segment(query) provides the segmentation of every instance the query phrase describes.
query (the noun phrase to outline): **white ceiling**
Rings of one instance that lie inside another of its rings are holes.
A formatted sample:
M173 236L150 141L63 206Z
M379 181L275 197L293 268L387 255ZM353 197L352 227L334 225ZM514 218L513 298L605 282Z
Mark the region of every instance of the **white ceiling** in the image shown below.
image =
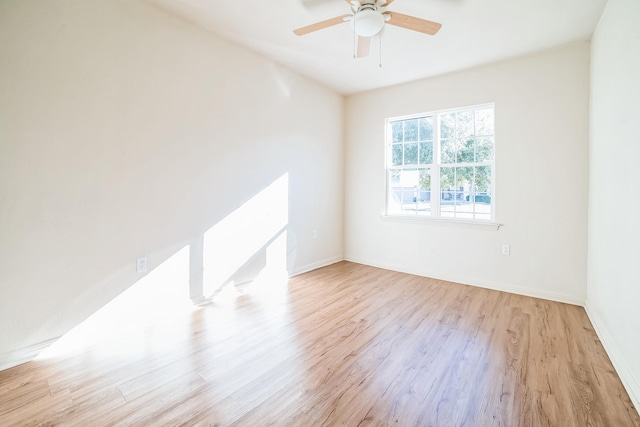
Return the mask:
M349 13L349 5L342 0L148 0L161 7L199 25L224 38L244 46L315 80L319 81L343 94L349 94L449 72L553 47L572 42L589 40L607 0L397 0L387 9L442 23L442 28L434 37L386 24L382 36L382 69L379 65L379 41L374 39L369 58L353 59L353 32L348 22L299 37L293 34L292 30L322 20Z

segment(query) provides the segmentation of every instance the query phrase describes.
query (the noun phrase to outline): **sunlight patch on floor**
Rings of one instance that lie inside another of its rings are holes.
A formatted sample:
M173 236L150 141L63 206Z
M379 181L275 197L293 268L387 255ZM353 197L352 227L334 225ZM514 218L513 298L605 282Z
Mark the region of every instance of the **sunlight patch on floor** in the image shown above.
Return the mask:
M62 337L39 355L37 359L43 359L67 357L86 350L91 347L111 342L120 344L110 347L110 351L120 354L136 353L141 351L139 342L119 342L119 336L131 336L131 331L139 328L141 333L154 333L149 330L149 324L169 337L183 332L173 330L171 319L189 312L194 308L188 297L188 273L189 249L185 247L141 279L121 294Z

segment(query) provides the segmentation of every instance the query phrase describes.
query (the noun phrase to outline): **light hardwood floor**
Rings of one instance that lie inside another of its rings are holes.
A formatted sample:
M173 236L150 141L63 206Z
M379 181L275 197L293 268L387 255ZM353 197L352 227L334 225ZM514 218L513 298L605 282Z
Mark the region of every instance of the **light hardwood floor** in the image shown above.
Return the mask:
M0 373L0 425L118 425L367 426L640 426L640 419L603 349L583 309L579 307L341 262L279 283L255 283L240 294L233 289L209 305L198 308L164 302L151 305L152 311L119 309L119 319L99 321L75 346Z

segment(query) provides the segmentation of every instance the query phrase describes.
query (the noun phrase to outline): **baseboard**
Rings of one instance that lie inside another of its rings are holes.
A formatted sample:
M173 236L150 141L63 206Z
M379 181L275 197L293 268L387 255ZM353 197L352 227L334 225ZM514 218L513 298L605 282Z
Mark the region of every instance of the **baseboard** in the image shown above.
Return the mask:
M0 371L2 371L28 362L34 359L40 352L48 347L61 337L56 337L51 339L19 349L6 353L0 356Z
M588 298L585 304L585 310L599 338L617 373L632 402L636 409L640 413L640 382L634 375L613 339L609 333L603 322L591 305Z
M332 257L312 263L297 267L289 271L289 275L290 277L298 275L320 268L345 260L342 256L336 256Z
M584 301L576 297L555 292L543 291L508 284L478 280L477 279L454 275L446 277L442 276L435 276L425 271L421 271L387 263L372 262L368 260L346 256L345 260L348 261L380 268L426 277L478 287L542 299L574 305L584 306Z

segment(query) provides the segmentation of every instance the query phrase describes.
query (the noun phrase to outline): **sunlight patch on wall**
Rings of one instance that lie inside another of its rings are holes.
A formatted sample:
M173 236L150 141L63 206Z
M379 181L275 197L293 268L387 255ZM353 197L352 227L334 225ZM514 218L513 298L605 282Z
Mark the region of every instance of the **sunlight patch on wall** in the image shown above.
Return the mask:
M229 284L237 285L255 280L264 270L267 275L286 274L286 229L288 222L288 199L289 185L288 174L285 174L249 200L205 233L203 244L203 265L204 269L203 282L203 294L208 298ZM284 235L285 244L280 243Z

